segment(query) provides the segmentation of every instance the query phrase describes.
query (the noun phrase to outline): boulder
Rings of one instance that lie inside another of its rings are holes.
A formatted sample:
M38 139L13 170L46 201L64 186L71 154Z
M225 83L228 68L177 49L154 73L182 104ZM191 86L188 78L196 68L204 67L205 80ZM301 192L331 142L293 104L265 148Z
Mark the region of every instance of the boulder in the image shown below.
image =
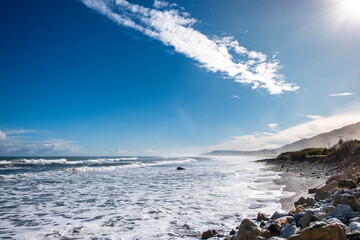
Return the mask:
M185 170L185 168L181 167L177 167L177 170Z
M314 212L314 215L320 220L324 220L322 219L326 218L327 214L323 212Z
M280 224L277 222L272 222L267 228L268 231L269 229L270 233L275 234L280 234L281 232L281 224Z
M273 220L284 217L289 216L289 214L276 212L271 216L272 221Z
M320 220L311 212L306 212L302 219L301 220L301 227L304 228L305 228L309 226L311 222L315 222Z
M311 194L312 194L316 193L317 189L318 188L310 188L309 190L308 188L308 193Z
M286 217L286 222L289 223L293 223L294 221L294 217L293 216L290 216Z
M217 233L215 230L209 230L207 231L202 233L202 237L200 238L204 239L208 239L215 236Z
M353 214L353 212L352 208L347 205L342 204L338 204L334 210L330 212L327 218L336 218L340 220L341 222L346 223L349 217L350 218Z
M304 205L306 203L306 199L303 197L302 197L297 200L299 201L294 202L295 207L297 207L299 205Z
M257 219L255 220L260 221L265 221L269 219L267 217L266 214L259 212L258 211Z
M352 189L357 187L356 183L355 183L350 179L342 179L344 180L339 180L338 183L338 187L341 188L345 188Z
M270 237L270 233L268 230L262 229L250 220L249 219L245 219L241 222L238 233L234 239L235 240L256 240L256 237L263 237L263 238L267 239Z
M281 237L286 238L286 239L295 234L295 228L289 224L286 224L281 231Z
M342 223L339 219L335 218L328 218L330 219L326 219L326 222L330 224L333 223L337 223L342 224Z
M326 184L331 183L329 182L336 180L334 181L338 181L344 179L344 176L342 175L337 175L330 177L326 182Z
M356 233L349 233L347 234L347 238L350 240L360 240L360 233L358 232L354 232Z
M301 212L294 215L294 220L296 224L296 225L301 226L301 220L302 218L305 214L305 212Z
M321 188L323 190L327 192L330 192L338 187L338 182L335 180L333 180L327 183L326 184L326 185Z
M353 232L359 232L360 230L360 223L358 222L351 222L349 225L350 231Z
M330 194L322 189L317 189L314 196L317 201L321 200L325 200L328 199L329 195Z
M333 200L332 203L335 207L336 206L339 204L344 204L349 206L355 211L356 211L360 210L360 202L354 195L344 194L339 194L341 193L334 195L332 199Z
M312 198L308 197L305 202L306 206L309 207L313 207L316 203L317 202L313 199L315 198Z
M345 230L344 226L340 224L335 223L333 224L315 224L311 226L306 228L298 234L292 236L287 240L346 240L346 237Z
M322 208L322 212L326 213L327 214L328 214L336 208L333 206L326 206Z
M292 210L291 209L291 213L296 214L304 211L305 209L306 208L302 205L298 205L297 207L296 205L296 208Z
M356 217L349 219L350 224L352 222L360 222L360 217Z

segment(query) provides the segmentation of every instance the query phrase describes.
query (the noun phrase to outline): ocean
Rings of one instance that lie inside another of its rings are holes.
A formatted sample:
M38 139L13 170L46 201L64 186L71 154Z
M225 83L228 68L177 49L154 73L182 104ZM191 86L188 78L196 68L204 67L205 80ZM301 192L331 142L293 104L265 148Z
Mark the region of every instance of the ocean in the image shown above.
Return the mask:
M270 214L282 208L278 200L291 194L282 190L283 186L275 184L274 180L279 178L278 172L271 171L261 162L256 162L257 158L249 157L191 157L175 158L153 157L51 157L11 158L1 157L0 165L0 239L180 239L198 239L203 231L214 229L226 235L246 217L255 217L258 211ZM186 170L176 170L181 166Z

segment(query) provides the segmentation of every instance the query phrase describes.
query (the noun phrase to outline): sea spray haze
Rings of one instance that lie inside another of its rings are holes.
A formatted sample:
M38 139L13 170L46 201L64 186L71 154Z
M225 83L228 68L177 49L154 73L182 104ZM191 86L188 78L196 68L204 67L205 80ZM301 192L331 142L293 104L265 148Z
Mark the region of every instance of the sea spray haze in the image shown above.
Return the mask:
M88 239L98 238L117 239L197 239L203 230L210 228L229 231L245 217L251 216L259 210L270 213L280 208L279 199L288 195L281 191L282 187L272 182L279 177L275 172L270 171L261 163L255 162L255 158L170 158L148 157L118 157L106 158L63 157L65 158L2 158L0 164L1 179L0 184L1 238L12 237L16 239L61 239L65 237ZM175 170L179 166L185 167L184 171Z

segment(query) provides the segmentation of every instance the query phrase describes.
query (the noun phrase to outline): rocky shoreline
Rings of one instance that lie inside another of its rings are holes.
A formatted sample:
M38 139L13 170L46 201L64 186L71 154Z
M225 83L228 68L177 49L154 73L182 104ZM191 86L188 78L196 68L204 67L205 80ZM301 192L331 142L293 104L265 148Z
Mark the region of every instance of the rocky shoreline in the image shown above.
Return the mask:
M267 216L259 211L256 219L244 219L237 228L237 231L233 230L227 235L220 235L214 230L208 230L202 234L202 239L207 239L213 237L217 239L236 240L262 240L266 239L275 240L282 240L286 239L293 240L342 240L349 239L353 240L360 239L360 167L356 164L345 166L330 164L320 164L308 162L287 161L273 160L265 160L271 170L280 171L282 177L279 181L280 184L287 184L284 190L295 192L295 195L287 199L282 200L282 211L276 212L271 216ZM291 201L292 206L288 203Z

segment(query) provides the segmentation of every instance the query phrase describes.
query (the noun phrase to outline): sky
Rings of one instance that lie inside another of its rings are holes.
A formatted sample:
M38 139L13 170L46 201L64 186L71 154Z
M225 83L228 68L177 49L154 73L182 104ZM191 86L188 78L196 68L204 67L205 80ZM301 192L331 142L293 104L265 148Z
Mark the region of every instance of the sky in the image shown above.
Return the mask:
M48 1L3 0L0 14L0 156L24 155L151 155L200 153L216 149L249 150L280 147L285 144L360 121L360 2L356 0L257 0L195 1L82 0Z

